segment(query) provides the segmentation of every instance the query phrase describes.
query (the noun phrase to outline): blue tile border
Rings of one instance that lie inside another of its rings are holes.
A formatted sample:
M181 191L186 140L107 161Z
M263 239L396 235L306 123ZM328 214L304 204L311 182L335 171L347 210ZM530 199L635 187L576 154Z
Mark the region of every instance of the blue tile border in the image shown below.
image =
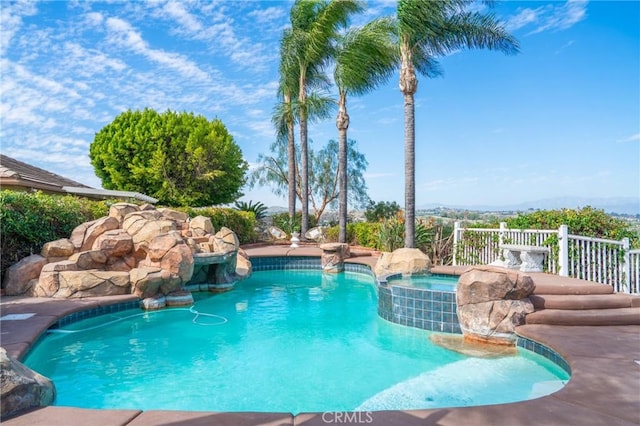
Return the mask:
M569 363L560 355L555 351L547 346L525 337L517 336L516 342L516 346L533 352L546 358L560 367L567 373L571 376L571 369Z
M106 314L119 312L132 309L140 309L140 300L133 300L135 301L122 302L105 306L101 306L94 308L69 314L57 320L50 328L59 328L73 323L82 320L95 317Z
M401 274L392 274L384 277L380 282L379 288L378 315L386 320L404 325L427 330L450 333L462 334L457 315L457 306L454 292L419 288L397 285L393 285L393 279L398 278ZM437 276L450 276L445 274L433 274Z
M251 258L252 270L255 271L282 270L300 269L307 270L322 270L321 261L320 257L300 256L269 256L265 257L259 257ZM347 262L344 263L344 270L348 272L365 273L375 278L375 275L368 265Z

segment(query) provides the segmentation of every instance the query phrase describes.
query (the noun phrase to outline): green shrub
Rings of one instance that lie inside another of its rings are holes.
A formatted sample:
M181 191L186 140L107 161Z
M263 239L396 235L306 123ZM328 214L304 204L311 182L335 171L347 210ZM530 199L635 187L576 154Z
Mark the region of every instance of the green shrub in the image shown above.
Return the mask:
M46 242L64 238L69 238L74 228L84 222L91 221L108 214L109 207L114 201L96 201L73 196L48 195L40 192L32 193L3 190L0 194L0 227L2 231L1 252L1 271L2 278L8 267L26 256L39 253Z
M368 222L377 222L386 219L391 219L397 216L400 211L401 211L401 207L395 202L386 202L382 201L377 203L372 200L370 200L365 212L365 216Z
M231 208L211 207L195 208L185 207L176 209L186 212L191 218L200 215L210 218L216 232L223 226L233 230L236 234L241 244L251 243L257 241L257 235L255 230L257 223L255 216L253 212L242 211Z
M626 222L609 215L603 211L588 206L578 210L569 209L551 210L542 210L531 213L521 214L514 218L507 219L507 227L518 229L557 229L563 224L567 225L570 234L599 238L617 240L629 237L632 247L640 247L640 235L630 229L630 225Z
M272 216L273 226L277 227L289 234L293 232L300 232L302 215L301 212L296 212L295 216L293 221L291 221L288 213L286 211L282 213L277 213ZM315 217L311 214L309 217L309 227L312 228L316 226L317 224Z
M268 208L261 202L256 202L254 205L253 201L246 202L242 201L237 201L234 203L235 209L242 211L252 212L257 220L260 220L266 217L266 215Z

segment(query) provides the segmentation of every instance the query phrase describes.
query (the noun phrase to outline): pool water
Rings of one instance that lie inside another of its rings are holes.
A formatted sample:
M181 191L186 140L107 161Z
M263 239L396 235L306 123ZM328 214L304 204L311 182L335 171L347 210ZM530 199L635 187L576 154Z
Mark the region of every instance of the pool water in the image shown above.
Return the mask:
M220 294L197 293L194 310L203 314L198 316L186 309L169 309L141 314L139 310L126 311L76 322L63 328L66 333L49 333L28 355L25 364L53 380L57 391L56 405L95 408L177 409L182 410L285 412L409 409L503 403L539 397L557 391L568 379L568 375L555 364L532 352L520 350L519 355L489 360L468 357L431 344L428 331L406 327L385 321L377 316L377 299L372 276L354 273L324 275L319 271L260 271L238 284L233 291Z
M420 288L437 291L448 291L455 292L459 277L451 275L439 275L436 274L432 275L424 275L405 277L391 278L388 282L389 285L396 285Z

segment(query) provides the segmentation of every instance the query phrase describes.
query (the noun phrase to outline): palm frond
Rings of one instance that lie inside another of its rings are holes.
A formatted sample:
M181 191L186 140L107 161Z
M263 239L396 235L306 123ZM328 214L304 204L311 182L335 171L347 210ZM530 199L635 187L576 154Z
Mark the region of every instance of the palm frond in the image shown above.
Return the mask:
M390 18L381 18L372 21L362 27L349 29L339 41L336 47L335 70L335 78L336 84L347 92L360 95L374 89L387 81L396 68L399 62L399 58L395 34L395 21Z

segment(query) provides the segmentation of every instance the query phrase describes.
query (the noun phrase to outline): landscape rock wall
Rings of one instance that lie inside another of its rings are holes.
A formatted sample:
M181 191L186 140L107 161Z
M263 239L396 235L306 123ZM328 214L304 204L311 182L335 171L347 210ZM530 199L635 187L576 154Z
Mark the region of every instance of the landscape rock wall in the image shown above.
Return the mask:
M75 228L68 239L61 239L46 243L40 253L26 257L8 269L4 285L5 295L21 295L43 297L77 298L95 296L133 294L143 299L167 296L177 292L180 300L186 300L182 291L191 282L194 275L194 256L204 253L219 253L214 264L199 262L196 283L204 283L208 280L218 280L207 284L216 285L224 284L227 289L240 277L248 276L245 258L240 275L235 273L239 242L235 233L224 227L216 234L209 218L198 216L190 220L186 213L164 208L158 209L148 204L140 206L128 203L118 203L111 206L108 216L82 224Z

